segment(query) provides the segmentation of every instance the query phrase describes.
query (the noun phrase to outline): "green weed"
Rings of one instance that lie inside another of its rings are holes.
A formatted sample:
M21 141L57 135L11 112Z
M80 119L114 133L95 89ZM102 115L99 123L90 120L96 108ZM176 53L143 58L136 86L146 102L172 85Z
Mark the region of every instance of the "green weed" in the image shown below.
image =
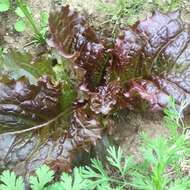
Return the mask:
M24 32L27 24L31 29L32 29L34 37L34 40L29 44L34 43L43 43L45 42L47 29L48 23L48 14L45 10L45 12L41 12L40 17L40 22L38 23L34 18L32 12L25 2L24 0L16 0L17 6L15 12L18 17L17 21L15 24L15 30L18 32Z
M101 0L98 4L97 2L97 10L98 10L105 13L108 17L108 19L103 23L102 24L108 23L109 22L114 24L113 31L112 29L112 34L115 38L115 34L117 26L121 24L126 20L122 19L125 17L128 17L128 24L133 23L133 19L131 16L138 14L142 6L145 1L143 0L117 0L113 3L106 3L102 1Z
M10 0L0 0L0 12L4 12L9 10L11 5Z
M123 25L125 26L134 24L135 22L144 16L144 17L147 15L143 15L149 11L158 10L166 12L175 10L181 6L182 2L179 0L165 0L167 1L159 0L152 0L148 1L144 0L117 0L113 2L115 3L110 3L100 0L97 3L97 10L101 12L106 15L108 19L107 19L100 25L103 25L107 23L109 23L113 24L113 28L112 33L113 37L115 37L116 29L119 25Z
M34 39L30 44L34 43L38 44L45 43L46 35L48 28L48 13L45 11L41 12L40 15L40 20L38 23L34 18L34 17L30 8L26 3L25 0L16 0L16 4L17 8L16 7L15 14L16 14L18 18L14 25L15 30L18 32L24 32L26 28L26 27L30 27L33 33L33 39ZM0 12L4 12L9 10L11 6L11 1L9 0L0 0Z

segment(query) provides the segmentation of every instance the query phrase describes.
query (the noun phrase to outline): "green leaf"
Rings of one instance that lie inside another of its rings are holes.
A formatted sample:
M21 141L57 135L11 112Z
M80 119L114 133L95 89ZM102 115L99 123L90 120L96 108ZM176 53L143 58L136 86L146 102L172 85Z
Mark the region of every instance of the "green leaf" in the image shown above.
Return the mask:
M24 32L25 30L25 26L26 28L25 23L25 21L21 19L18 19L15 24L14 26L16 31L19 32Z
M73 173L73 177L70 175L66 173L63 173L61 177L62 183L61 181L62 189L65 190L81 190L86 189L86 187L88 183L87 179L84 179L82 176L82 171L80 171L84 169L80 168L74 168Z
M26 17L25 16L25 15L21 9L20 7L17 7L15 11L15 12L17 15L18 16L22 18Z
M128 170L132 168L135 164L135 163L132 156L128 156L127 158L124 157L123 152L120 147L116 150L116 148L114 147L109 147L108 152L107 160L108 160L110 165L114 167L123 175L127 174Z
M123 153L120 147L119 147L117 151L115 147L111 147L108 149L109 157L108 155L107 159L111 165L115 167L123 173L122 170L122 164L121 166L123 158Z
M190 181L188 177L183 177L185 178L177 179L176 179L173 181L168 189L169 190L186 190L190 188Z
M0 0L0 12L4 12L8 10L9 10L10 6L10 0Z
M48 22L49 14L45 11L41 13L40 18L40 33L45 39L45 36L48 30Z
M44 165L42 166L36 170L36 176L30 176L29 181L32 189L35 190L43 190L48 183L52 181L54 177L54 173L48 166Z
M63 59L58 55L54 55L57 60L58 60L58 64L57 65L53 67L54 72L55 72L57 82L58 81L63 81L64 83L63 89L62 90L62 94L64 94L61 99L60 101L61 103L61 107L64 109L72 105L74 100L76 99L77 95L76 88L75 90L74 79L73 81L72 76L73 74L71 72L70 63Z
M43 27L40 31L40 33L44 38L44 40L46 36L45 36L47 32L48 28L46 26L44 29Z
M40 26L43 27L47 27L48 25L48 20L49 16L48 12L44 11L43 11L40 16Z
M63 187L63 185L59 182L57 182L53 184L46 187L44 190L64 190Z
M2 47L0 47L0 56L3 54L4 48Z
M24 185L23 178L21 177L16 177L15 173L14 172L6 171L8 170L4 171L0 177L0 182L1 180L2 184L0 184L0 190L24 190Z
M90 189L94 189L97 188L102 185L106 186L110 185L109 184L110 177L107 175L107 171L105 170L103 165L101 161L97 159L91 159L91 163L92 163L91 167L87 166L86 165L85 170L82 171L82 173L83 177L89 179L90 181L88 182L88 186L86 186Z
M46 59L42 59L44 58L34 61L33 60L32 55L28 53L22 53L24 54L17 52L10 52L10 53L3 55L0 58L0 68L3 68L0 70L0 74L7 74L12 78L17 79L23 76L27 77L29 80L31 84L36 84L39 78L45 75L49 76L49 77L54 79L55 78L54 76L55 74L52 67L52 63L51 60Z

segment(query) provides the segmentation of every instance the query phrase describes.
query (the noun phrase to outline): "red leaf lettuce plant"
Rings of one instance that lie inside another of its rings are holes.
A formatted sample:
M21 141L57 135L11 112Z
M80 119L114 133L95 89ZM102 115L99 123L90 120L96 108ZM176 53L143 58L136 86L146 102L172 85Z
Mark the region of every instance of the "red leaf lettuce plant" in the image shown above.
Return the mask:
M34 170L36 166L45 163L55 168L63 168L68 171L72 160L73 151L92 143L95 144L97 139L101 137L101 130L109 116L112 112L122 109L134 109L148 107L149 110L160 111L167 106L170 97L171 95L179 106L183 100L189 105L190 95L189 67L190 59L190 47L189 49L190 33L187 24L183 23L178 12L163 14L156 12L149 18L138 22L134 25L127 28L119 33L114 43L107 38L98 36L94 29L90 26L85 18L69 8L69 5L50 13L49 22L49 31L50 35L49 44L58 49L62 56L71 62L75 73L75 80L77 84L77 97L73 105L71 115L65 119L67 110L62 110L60 101L64 96L61 86L54 83L54 74L51 63L48 61L37 63L26 56L12 56L12 59L0 58L0 73L7 75L0 78L0 132L3 133L0 137L0 151L4 150L0 156L0 167L5 166L17 170L21 173ZM23 125L26 129L19 131ZM48 78L41 77L48 74ZM10 67L10 61L14 63Z
M70 60L75 70L80 82L79 86L79 90L83 92L83 96L78 97L85 102L86 111L90 111L94 114L101 114L106 115L115 108L120 109L126 108L131 109L147 107L151 110L158 111L166 107L170 96L174 97L175 101L180 104L182 100L189 102L190 83L189 80L189 68L190 56L189 41L190 37L187 25L182 22L179 11L166 14L162 14L156 11L150 18L138 22L134 25L127 28L119 33L115 42L111 46L109 40L104 37L99 37L83 16L80 16L67 6L59 10L51 13L49 18L50 44L57 48L65 58Z

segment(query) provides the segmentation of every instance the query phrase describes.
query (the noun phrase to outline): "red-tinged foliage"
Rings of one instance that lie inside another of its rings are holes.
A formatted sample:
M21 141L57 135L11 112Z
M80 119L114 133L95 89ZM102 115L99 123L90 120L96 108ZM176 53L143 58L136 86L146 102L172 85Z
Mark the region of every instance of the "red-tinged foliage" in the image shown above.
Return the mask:
M118 102L120 97L121 97L122 91L121 86L119 82L120 81L113 81L108 84L104 86L101 86L96 89L96 92L89 92L89 102L90 108L94 113L99 114L107 115L115 106Z
M167 105L171 95L179 106L183 100L190 104L190 32L187 24L183 23L178 12L163 14L159 12L155 12L150 18L137 22L134 26L130 26L120 32L113 46L108 45L109 40L102 40L88 23L85 18L69 8L69 6L65 6L61 10L50 13L49 22L50 44L61 52L62 56L67 59L72 63L76 73L75 79L78 86L78 95L77 99L73 104L69 122L64 117L56 116L60 111L59 100L59 95L60 91L59 86L54 86L48 79L38 80L38 75L33 78L38 82L37 85L31 85L26 78L11 80L7 78L0 81L0 124L18 125L28 127L34 124L30 122L47 122L44 126L40 126L40 130L44 131L41 136L33 132L39 127L31 128L32 139L24 134L17 136L5 136L10 141L4 146L4 137L0 135L0 152L1 150L0 159L4 165L11 165L13 159L19 169L20 162L28 161L27 165L21 164L31 172L33 167L43 163L47 163L54 167L69 170L72 159L73 152L81 148L85 148L90 144L95 144L100 137L102 129L101 124L104 124L104 118L108 119L108 124L110 117L106 117L114 110L126 108L131 109L148 109L154 111L162 111ZM36 71L31 64L29 69L26 62L24 65L27 72L28 76L34 75ZM1 125L2 132L14 131ZM39 76L49 73L50 76L53 71L50 67L49 71L44 71ZM49 135L49 132L50 131L54 129L53 135ZM20 66L20 61L13 65ZM47 141L43 142L44 134ZM7 66L4 66L2 71L6 70ZM42 63L44 69L46 63ZM49 121L50 117L54 119Z
M0 123L6 125L15 126L15 130L18 130L18 128L25 128L33 126L34 124L38 124L47 121L52 118L56 116L61 111L59 106L60 86L56 86L52 84L50 80L46 77L40 79L37 85L31 85L27 79L23 77L17 80L6 78L8 77L3 77L0 81Z
M133 78L136 76L138 76L141 71L143 56L142 51L144 46L144 42L131 28L127 28L127 30L121 32L116 40L115 45L115 49L111 50L113 55L112 65L112 70L116 71L116 75L120 77L125 80Z
M175 12L166 14L162 14L159 12L155 12L152 17L145 19L147 20L137 22L135 25L125 30L120 34L116 40L114 51L117 56L117 64L120 69L124 69L125 74L129 73L130 77L127 78L129 79L140 76L141 77L154 74L155 72L158 74L163 71L167 70L171 64L175 64L177 60L176 59L182 52L185 44L188 43L188 34L185 30L184 24L180 18L179 12ZM174 55L176 50L177 55L174 59ZM158 59L161 65L157 65ZM132 77L130 74L132 73Z
M74 144L79 145L84 145L88 142L91 142L92 144L96 144L97 139L100 139L101 137L101 133L102 129L100 123L95 116L90 115L92 114L87 114L85 108L79 108L75 110L74 109L72 120L71 119L72 125L68 132L69 136L72 140L71 139L73 146Z
M92 111L97 114L107 114L116 106L135 108L142 100L146 100L152 110L162 110L167 104L169 96L173 96L178 104L184 99L188 99L189 85L188 81L184 76L188 76L189 63L190 59L188 58L189 52L189 32L185 25L181 20L179 12L174 12L166 14L155 12L151 17L137 23L133 26L127 28L118 35L113 49L106 49L107 45L103 44L92 29L87 23L84 17L80 16L71 10L67 6L62 8L61 12L56 12L57 17L56 22L53 20L54 16L50 16L50 31L54 45L64 54L64 48L69 48L65 44L73 43L68 50L75 52L72 57L76 57L72 61L84 79L80 89L85 92L89 105ZM115 86L112 84L119 79L120 83ZM105 53L107 56L107 61L104 60ZM62 49L58 46L62 43ZM65 31L64 35L61 33Z
M89 26L83 17L78 16L77 12L72 12L68 6L61 9L66 14L56 12L62 19L59 23L59 27L54 23L52 15L50 18L50 32L53 36L52 38L55 46L63 53L63 48L59 49L59 42L66 48L68 47L63 45L68 41L65 34L60 38L62 32L69 22L74 23L70 28L70 33L72 33L72 48L79 44L83 44L78 48L74 49L77 55L74 61L78 68L84 72L85 80L80 89L86 92L91 110L95 113L107 114L116 106L127 107L131 109L139 106L139 102L146 100L152 110L161 110L167 105L169 96L173 96L178 104L183 100L189 100L190 84L188 79L189 75L190 49L189 47L190 35L189 29L181 19L178 11L166 14L155 12L151 17L137 23L133 26L126 28L126 30L120 32L115 42L115 46L111 49L106 49L107 45L103 45L93 30ZM120 79L119 87L117 84L118 93L113 85L113 81ZM106 64L103 64L103 55L106 53L108 57ZM99 76L98 82L94 85L93 81L95 76ZM80 38L75 37L80 33Z
M136 102L144 102L141 100L146 100L152 110L162 110L168 105L169 96L172 96L178 105L184 100L189 102L190 83L189 82L189 65L190 61L188 52L190 51L188 47L189 47L190 34L188 29L182 21L179 12L175 12L166 14L162 14L159 12L155 12L152 17L146 19L146 20L137 22L133 27L124 31L124 36L122 40L120 36L116 41L115 51L119 65L120 70L124 68L124 73L131 75L126 79L130 79L128 83L127 93L126 94L128 103L132 102L133 108L138 107L139 103Z
M98 43L100 41L99 40L96 34L91 28L84 17L79 15L78 14L77 12L70 9L69 6L66 6L61 8L61 10L57 10L50 13L49 22L49 29L51 36L50 41L51 45L55 46L62 53L64 57L69 58L74 58L78 53L79 52L83 50L88 42L94 43Z
M167 106L169 96L164 92L161 90L157 80L146 80L143 79L139 80L133 80L128 84L129 86L128 90L124 93L125 98L128 103L128 108L132 109L136 108L145 109L149 108L150 109L153 111L158 111L163 110L163 108ZM145 104L147 103L148 105Z
M62 55L66 58L71 59L74 65L78 79L82 83L81 85L88 89L93 90L95 86L99 85L102 81L102 77L100 76L98 72L102 71L104 67L105 63L104 55L105 51L104 45L94 31L89 25L86 20L83 16L78 15L78 13L70 9L69 6L65 6L61 10L50 13L49 21L49 25L50 37L49 41L51 46L58 48Z

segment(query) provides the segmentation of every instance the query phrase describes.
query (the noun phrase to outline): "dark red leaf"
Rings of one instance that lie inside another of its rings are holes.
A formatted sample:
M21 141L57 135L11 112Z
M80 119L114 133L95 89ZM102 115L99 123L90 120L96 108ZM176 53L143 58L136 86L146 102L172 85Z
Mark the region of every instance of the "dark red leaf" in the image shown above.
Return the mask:
M69 6L66 6L61 8L61 10L57 10L53 12L50 13L49 20L49 29L51 37L50 38L50 43L54 46L59 49L59 50L63 55L64 57L68 58L72 58L76 56L77 56L78 52L80 52L88 42L94 43L98 43L100 41L99 40L95 33L88 24L83 16L78 15L77 11L71 10Z
M155 80L154 81L141 79L143 80L134 80L129 83L129 89L124 95L126 99L126 102L128 102L128 108L132 109L136 108L147 109L147 107L152 110L155 111L161 110L167 105L169 96L163 91L161 90L159 85L155 82L159 82Z
M117 54L119 61L118 60L119 66L131 65L129 67L133 67L138 75L150 74L151 73L146 71L150 71L155 63L159 57L164 59L163 65L167 62L172 58L171 55L173 56L175 50L179 54L183 49L184 46L187 42L188 34L185 30L184 25L180 17L179 12L175 12L166 14L162 14L159 12L155 12L152 17L145 19L147 20L137 22L135 25L130 28L128 28L117 38L115 48L115 53ZM171 60L175 62L177 60Z
M130 79L136 76L137 75L138 77L138 73L142 63L143 57L142 53L144 45L144 41L131 29L129 28L126 30L121 32L116 40L114 50L112 50L113 57L112 64L112 69L117 71L116 74L117 75L121 78L128 79Z
M92 111L97 114L101 113L106 114L118 105L131 108L141 104L137 102L144 102L141 100L146 100L152 110L158 110L162 109L167 105L169 96L173 96L179 105L183 98L187 101L190 90L189 89L190 84L188 79L189 75L190 51L190 33L188 28L181 19L178 11L166 14L155 12L151 17L137 23L133 26L127 28L118 35L113 49L108 49L102 42L83 17L78 15L75 11L71 11L68 6L63 8L60 12L53 13L50 17L50 32L52 41L57 48L62 52L65 57L71 57L77 72L79 80L81 83L80 90L85 91L86 98ZM119 79L121 84L117 87L112 84Z
M116 41L114 52L116 69L122 71L122 75L118 72L121 79L125 79L128 87L126 93L125 93L127 104L131 109L139 106L139 102L144 102L141 100L146 100L150 108L154 110L162 110L167 105L169 96L175 97L174 98L179 105L183 99L189 102L189 95L190 89L189 74L190 52L189 48L190 34L189 30L181 20L179 12L175 12L166 14L162 14L159 12L155 12L152 17L146 19L146 20L137 22L133 27L129 28L120 35Z
M89 92L89 102L91 110L95 113L98 114L100 113L106 115L113 109L118 102L119 99L121 95L122 90L120 85L119 81L113 81L108 84L104 86L101 86L96 89L96 92Z
M49 21L50 42L54 47L58 48L62 55L66 58L70 58L74 64L75 69L79 80L82 84L83 88L87 89L87 91L89 87L92 91L95 86L99 85L102 82L103 78L104 67L106 63L104 53L105 55L105 50L104 46L94 31L89 25L84 17L78 15L78 13L70 9L69 6L66 6L61 9L50 14Z
M69 130L69 137L72 137L72 144L77 144L77 145L81 144L82 145L86 142L90 142L94 144L96 144L97 139L100 139L101 137L101 133L102 129L100 124L96 117L91 114L87 114L87 110L86 112L85 108L77 108L73 113L72 122L72 126Z
M38 167L42 164L47 164L56 170L65 171L69 172L72 167L72 160L77 158L77 154L82 150L89 150L92 144L96 144L97 140L101 138L102 127L95 117L88 114L84 107L83 108L79 108L73 111L72 118L66 121L63 113L57 117L48 122L43 124L43 127L40 127L26 131L23 131L19 133L3 134L0 135L0 169L5 167L15 171L21 175L32 172Z
M54 86L48 78L43 78L39 80L37 85L31 85L27 79L23 77L17 80L11 80L4 76L0 81L0 123L13 126L20 128L24 127L24 128L32 126L48 120L56 116L60 112L59 101L60 90L60 86Z

